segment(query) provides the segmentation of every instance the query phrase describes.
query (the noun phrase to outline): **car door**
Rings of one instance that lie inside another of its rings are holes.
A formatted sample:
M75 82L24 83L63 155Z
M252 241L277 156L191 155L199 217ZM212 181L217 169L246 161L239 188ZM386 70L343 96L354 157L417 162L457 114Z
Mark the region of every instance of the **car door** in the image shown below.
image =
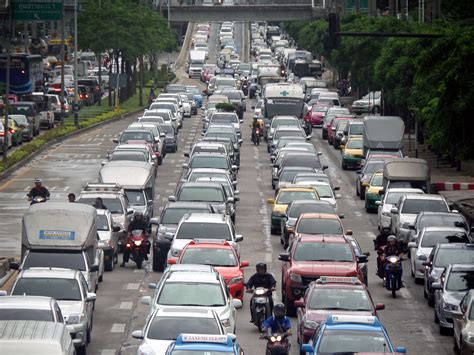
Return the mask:
M397 235L398 231L398 225L400 218L400 211L402 210L403 206L402 196L399 201L393 206L398 209L398 213L391 213L391 220L392 234Z
M95 302L86 302L88 290L86 281L81 273L79 273L79 280L82 295L84 304L84 310L86 314L86 316L88 320L88 327L91 328L92 318L93 313L94 305Z
M463 298L461 301L460 306L460 310L462 314L462 316L458 318L454 316L453 319L453 325L455 341L460 341L462 329L466 326L466 322L472 305L470 293L467 293Z

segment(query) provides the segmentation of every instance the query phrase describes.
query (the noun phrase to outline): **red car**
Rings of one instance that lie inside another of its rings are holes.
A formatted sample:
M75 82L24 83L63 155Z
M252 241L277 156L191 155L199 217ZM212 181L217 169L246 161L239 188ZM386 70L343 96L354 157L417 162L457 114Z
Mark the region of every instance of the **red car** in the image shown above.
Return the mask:
M286 306L289 315L295 315L295 309L294 301L302 297L310 283L318 279L323 275L328 276L344 276L357 277L361 280L364 280L364 275L358 263L367 263L367 256L363 255L357 257L351 244L345 237L325 235L301 235L290 245L288 253L281 253L278 258L283 261L282 266L282 299Z
M236 251L231 244L225 241L214 241L207 240L202 242L194 240L190 242L182 251L178 260L173 259L168 260L168 264L203 264L213 266L220 275L224 278L227 285L233 298L239 299L243 301L245 283L244 272L243 268L248 267L249 261L240 261Z
M329 106L316 105L313 105L308 111L304 117L305 122L306 122L310 121L313 127L322 127L324 118L329 108Z
M378 310L386 309L384 304L377 304L375 305L367 288L357 277L343 277L321 276L318 280L310 284L307 291L302 299L295 301L295 306L298 308L297 313L297 340L300 345L307 343L318 328L321 323L326 321L329 315L334 313L346 315L371 316L376 316Z
M333 145L333 141L335 133L335 129L332 129L336 127L337 120L338 121L347 121L355 118L353 117L355 116L346 116L348 115L342 116L337 115L327 124L328 140L329 144Z

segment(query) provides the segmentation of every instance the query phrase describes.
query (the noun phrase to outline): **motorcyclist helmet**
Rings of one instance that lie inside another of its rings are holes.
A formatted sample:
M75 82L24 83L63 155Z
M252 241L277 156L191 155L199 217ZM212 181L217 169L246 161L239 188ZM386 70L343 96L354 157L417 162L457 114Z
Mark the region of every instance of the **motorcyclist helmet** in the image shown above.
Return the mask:
M135 211L134 215L134 219L137 220L142 220L143 218L143 212L139 211Z
M387 237L387 242L390 243L391 241L396 242L397 242L397 238L393 235L391 235Z
M37 184L41 184L42 182L41 177L40 179L39 177L35 179L34 183Z
M263 274L267 272L267 267L266 263L257 263L256 266L256 270L259 274L261 270Z
M286 316L286 308L284 304L280 302L276 304L275 303L274 310L274 316L277 318L282 318Z

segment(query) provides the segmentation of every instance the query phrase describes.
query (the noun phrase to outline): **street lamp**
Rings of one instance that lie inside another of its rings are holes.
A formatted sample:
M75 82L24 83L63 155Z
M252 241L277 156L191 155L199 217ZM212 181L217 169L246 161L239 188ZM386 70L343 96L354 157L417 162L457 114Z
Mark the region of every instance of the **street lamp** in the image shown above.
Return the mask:
M78 120L78 75L77 71L78 63L78 55L77 32L77 10L78 4L77 0L75 0L74 3L74 90L75 94L74 101L74 123L77 127L79 123Z

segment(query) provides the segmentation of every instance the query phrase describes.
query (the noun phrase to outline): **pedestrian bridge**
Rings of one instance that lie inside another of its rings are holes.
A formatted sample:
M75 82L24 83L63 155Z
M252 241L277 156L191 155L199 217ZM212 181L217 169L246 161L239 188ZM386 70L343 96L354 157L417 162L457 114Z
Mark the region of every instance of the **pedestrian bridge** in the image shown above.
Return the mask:
M223 4L217 6L218 0L194 0L184 0L180 1L172 0L170 6L170 20L173 22L203 22L208 21L212 22L231 21L263 21L276 22L292 20L307 20L327 17L327 10L325 4L325 0L240 0L224 0Z

